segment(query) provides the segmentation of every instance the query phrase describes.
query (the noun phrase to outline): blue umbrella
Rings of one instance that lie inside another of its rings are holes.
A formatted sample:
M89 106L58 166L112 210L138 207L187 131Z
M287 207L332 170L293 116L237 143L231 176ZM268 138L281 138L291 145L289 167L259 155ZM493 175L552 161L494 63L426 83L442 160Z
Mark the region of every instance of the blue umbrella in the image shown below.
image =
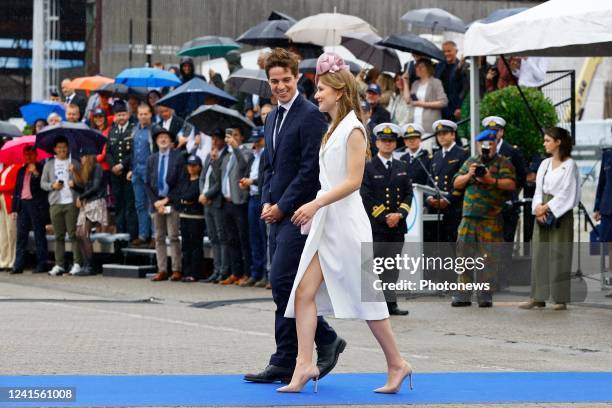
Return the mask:
M210 84L199 78L196 77L178 87L157 102L158 105L166 106L175 110L180 116L185 117L204 103L207 97L214 97L218 99L218 103L224 106L231 106L238 102L232 95Z
M171 86L176 86L181 84L180 79L173 73L159 69L153 68L144 67L140 68L131 68L123 70L115 79L115 83L122 84L131 87L142 87L153 88Z
M32 102L19 108L23 118L29 125L33 125L37 120L42 119L46 120L51 113L56 113L61 116L62 120L65 120L65 108L63 104L58 102L44 101L37 102Z
M49 126L44 127L36 136L36 147L53 154L54 143L57 136L63 136L67 138L69 143L70 153L74 159L86 154L100 154L107 140L99 131L90 128L82 122L75 123L67 122L63 122L57 125Z

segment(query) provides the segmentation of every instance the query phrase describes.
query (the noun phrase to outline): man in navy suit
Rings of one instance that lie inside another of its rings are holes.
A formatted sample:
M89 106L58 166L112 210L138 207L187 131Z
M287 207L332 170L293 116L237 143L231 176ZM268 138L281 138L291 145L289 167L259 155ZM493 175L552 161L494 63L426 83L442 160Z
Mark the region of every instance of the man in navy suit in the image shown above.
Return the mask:
M280 48L275 48L266 59L265 70L273 93L279 104L266 118L264 131L266 148L262 157L264 161L264 176L261 201L263 205L262 217L270 226L269 244L271 261L270 276L274 301L277 307L275 314L275 328L276 352L271 356L269 365L260 373L244 375L247 381L267 383L279 381L286 383L290 382L297 358L297 339L295 319L285 318L284 315L307 236L301 234L299 227L291 223L291 216L301 205L314 199L319 188L318 175L318 153L327 124L323 114L297 91L298 59L296 55ZM319 316L315 337L317 348L317 363L322 377L331 371L336 364L340 353L345 349L346 342L338 336L323 318Z
M179 150L171 148L175 138L174 134L162 127L157 126L152 129L153 137L159 150L148 158L145 185L145 190L150 201L153 205L153 218L156 234L155 245L158 271L151 281L163 281L168 279L166 236L170 242L172 274L171 281L180 281L182 277L182 255L179 238L179 220L178 207L180 203L183 186L187 182L186 163L183 155Z

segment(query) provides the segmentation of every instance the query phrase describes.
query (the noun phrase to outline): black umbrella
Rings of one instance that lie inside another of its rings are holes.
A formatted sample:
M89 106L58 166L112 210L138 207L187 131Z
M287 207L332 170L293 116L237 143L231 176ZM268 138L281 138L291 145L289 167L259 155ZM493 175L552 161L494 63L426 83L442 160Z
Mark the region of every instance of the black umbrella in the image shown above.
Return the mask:
M261 69L250 69L242 68L230 75L227 81L230 84L236 89L241 92L258 95L263 98L271 98L272 94L265 71Z
M397 73L401 71L401 66L399 58L396 51L376 44L382 38L375 34L366 32L355 32L357 33L346 34L341 37L341 44L346 48L357 58L368 63L382 71Z
M77 158L83 155L90 154L100 154L106 142L106 138L98 131L90 128L82 122L77 123L65 122L59 124L45 127L36 135L36 147L52 154L54 153L54 146L55 140L58 136L62 136L66 137L69 143L70 153L73 158Z
M107 83L97 88L94 92L99 94L108 96L113 97L118 97L125 98L129 96L135 96L139 98L139 99L143 99L148 92L147 88L139 87L129 87L123 84L115 83Z
M22 135L22 133L18 127L11 123L6 121L0 121L0 137L11 137L9 138L18 137Z
M315 57L310 59L305 59L299 63L299 73L316 73L316 68L317 60ZM362 67L358 64L352 61L346 61L345 59L345 63L349 65L349 69L352 74L357 74L361 71Z
M280 19L277 20L270 20L262 22L249 29L236 39L237 42L255 46L282 47L286 47L289 43L289 38L285 36L285 32L294 24L288 20Z
M433 43L412 33L404 33L400 34L396 34L386 37L375 44L396 49L402 51L421 54L440 61L444 60L444 56L441 50Z
M278 20L287 20L293 24L297 21L294 18L286 14L276 11L272 11L268 19L269 21Z
M229 106L233 105L238 102L233 96L223 90L211 85L199 78L195 77L172 91L158 101L157 105L167 106L175 110L182 117L188 116L192 112L200 106L204 104L207 97L213 97L218 99L220 105Z
M292 42L288 46L296 49L300 55L302 59L313 59L311 58L317 59L320 55L324 53L323 47L313 44Z
M231 128L252 129L256 126L248 119L235 110L218 105L207 105L199 108L188 118L188 121L205 134L211 134L213 130L218 128L223 129Z

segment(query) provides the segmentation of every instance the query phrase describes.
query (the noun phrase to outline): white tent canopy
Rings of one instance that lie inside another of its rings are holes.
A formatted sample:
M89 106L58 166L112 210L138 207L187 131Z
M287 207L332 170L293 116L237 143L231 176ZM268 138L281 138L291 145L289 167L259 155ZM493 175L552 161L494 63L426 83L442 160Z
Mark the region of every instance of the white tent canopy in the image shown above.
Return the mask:
M490 24L474 23L465 34L464 47L466 56L478 56L507 54L517 54L531 56L571 56L576 57L599 56L612 56L612 0L550 0L528 10Z

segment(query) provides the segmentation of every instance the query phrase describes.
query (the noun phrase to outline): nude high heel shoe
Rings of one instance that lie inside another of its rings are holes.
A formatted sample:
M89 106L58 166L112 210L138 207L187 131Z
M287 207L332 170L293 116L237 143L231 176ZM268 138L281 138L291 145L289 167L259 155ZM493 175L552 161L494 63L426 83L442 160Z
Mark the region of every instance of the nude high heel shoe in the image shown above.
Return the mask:
M403 372L401 378L397 384L392 384L381 387L374 390L374 392L379 393L389 394L398 393L405 378L408 377L409 379L409 384L410 390L413 390L412 376L413 370L409 363L405 362L405 364L402 370Z
M318 394L318 382L320 373L318 368L314 365L309 372L304 374L299 373L299 382L296 384L293 383L293 378L295 378L295 371L291 383L285 386L278 388L276 392L287 393L300 393L308 381L313 380L314 386L314 392Z

